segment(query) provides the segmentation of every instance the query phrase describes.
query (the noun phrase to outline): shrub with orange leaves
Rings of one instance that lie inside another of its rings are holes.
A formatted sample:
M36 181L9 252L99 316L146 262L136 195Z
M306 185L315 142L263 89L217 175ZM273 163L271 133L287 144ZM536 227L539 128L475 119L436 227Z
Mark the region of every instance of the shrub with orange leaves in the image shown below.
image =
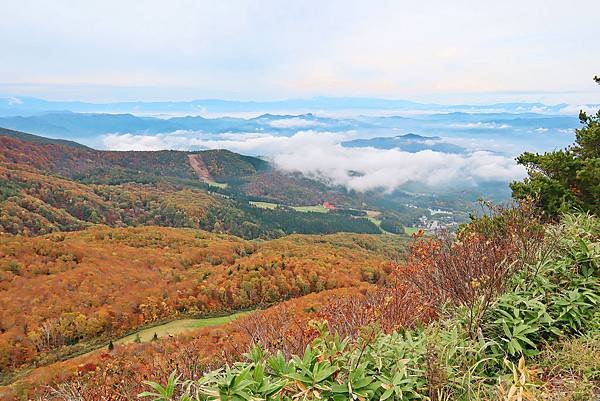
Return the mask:
M521 207L513 208L496 207L489 205L489 213L480 217L472 217L472 222L461 228L456 236L449 233L444 233L434 238L427 238L421 234L414 237L415 242L410 246L410 253L405 263L398 265L396 269L398 280L417 292L417 297L425 301L430 307L438 311L445 304L449 302L456 305L466 306L468 311L468 329L471 336L475 336L481 318L491 303L505 288L514 271L524 268L540 251L545 244L543 240L544 230L536 211L530 204L524 203Z

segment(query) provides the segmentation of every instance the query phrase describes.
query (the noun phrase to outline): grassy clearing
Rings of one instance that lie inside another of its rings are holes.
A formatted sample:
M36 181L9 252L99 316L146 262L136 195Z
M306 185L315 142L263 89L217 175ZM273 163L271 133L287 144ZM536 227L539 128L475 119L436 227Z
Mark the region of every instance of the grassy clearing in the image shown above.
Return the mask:
M411 227L406 227L405 225L404 230L407 235L411 235L418 232L419 230L419 228Z
M115 344L124 344L133 343L137 335L139 334L141 342L146 342L151 341L155 333L156 333L159 338L177 335L188 331L203 327L208 327L228 323L248 313L249 312L240 312L227 316L199 319L183 319L170 322L165 324L144 329L115 341Z
M375 218L370 216L368 216L367 219L377 226L380 227L381 223L381 220Z
M256 201L251 201L249 202L252 206L264 209L274 209L279 206L279 205L275 203Z
M205 179L204 182L210 186L219 188L224 189L228 187L228 184L226 183L221 183L214 181Z
M364 210L368 217L372 218L376 218L380 216L381 214L381 212L380 211L370 210Z
M371 221L374 224L385 232L391 234L396 235L396 234L386 231L381 228L381 220L373 216L369 216L369 214L367 214L367 219ZM417 228L404 226L404 232L405 234L410 236L415 233L419 231L419 229Z
M328 213L329 211L330 210L321 205L312 205L314 206L309 206L291 207L295 210L301 212L309 212L324 213Z
M276 203L265 202L259 201L249 201L250 205L260 208L267 209L274 209L279 206L283 206L288 207L296 211L308 213L309 212L323 213L327 213L330 211L321 205L305 206L292 206L280 205Z

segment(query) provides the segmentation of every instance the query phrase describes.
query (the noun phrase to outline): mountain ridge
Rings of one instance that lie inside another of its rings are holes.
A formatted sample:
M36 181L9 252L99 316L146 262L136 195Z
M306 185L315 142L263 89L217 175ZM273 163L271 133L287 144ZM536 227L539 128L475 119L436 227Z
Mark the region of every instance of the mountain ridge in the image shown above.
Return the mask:
M48 144L56 144L69 146L79 148L83 148L92 149L77 142L63 139L59 139L49 138L37 135L30 134L23 132L0 127L0 136L5 136L14 138L25 141L37 143Z
M569 106L567 103L549 105L539 102L506 102L486 104L463 104L453 105L434 103L426 103L400 99L390 99L367 97L328 97L320 96L309 98L303 98L260 101L244 100L200 99L177 101L138 101L110 102L54 101L32 97L12 96L0 97L0 115L15 115L15 112L28 114L51 111L62 111L67 110L85 112L114 112L125 111L141 113L146 112L176 112L192 111L196 112L209 111L217 112L222 111L236 112L262 110L339 110L362 109L434 110L441 111L464 110L489 110L500 109L518 111L536 110L551 113L556 113Z

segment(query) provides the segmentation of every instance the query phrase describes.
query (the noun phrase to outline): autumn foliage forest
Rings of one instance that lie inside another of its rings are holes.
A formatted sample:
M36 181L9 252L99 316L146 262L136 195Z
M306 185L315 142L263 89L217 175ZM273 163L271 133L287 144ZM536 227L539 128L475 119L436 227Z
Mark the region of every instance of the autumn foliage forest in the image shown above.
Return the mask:
M302 191L310 191L306 205L322 201L319 194L328 188L313 181L276 172L264 161L224 151L209 151L200 154L208 177L199 177L190 162L189 152L100 152L75 144L49 140L12 131L10 136L0 136L0 306L0 375L3 385L15 381L29 371L105 346L107 342L147 326L180 318L214 316L266 306L310 294L385 283L391 271L391 261L399 259L407 239L400 237L361 234L301 235L281 236L296 232L334 233L339 231L380 232L370 221L343 215L295 212L291 209L266 210L253 207L247 201L259 188L262 193L253 199L286 202L286 195L277 197L259 182L282 182L300 200ZM201 178L226 182L227 188L216 194ZM332 190L333 199L351 199Z
M250 242L234 237L193 230L150 227L113 229L106 227L96 227L73 233L58 233L28 238L8 236L0 238L0 290L0 323L0 369L5 374L25 366L47 363L112 338L117 338L138 327L182 316L204 316L267 305L313 292L386 281L390 258L396 257L403 241L354 235L320 236L293 236L262 243Z
M304 393L313 379L299 379L287 369L302 369L301 364L325 363L331 373L313 388L324 396L341 392L340 381L355 380L345 368L360 365L368 386L351 390L364 395L382 394L387 386L377 370L397 376L389 385L396 399L438 399L439 394L462 396L477 400L514 400L506 394L531 395L530 400L554 399L550 395L594 394L599 361L593 356L600 348L597 336L600 320L595 306L600 300L598 289L599 222L589 215L569 217L563 225L547 227L530 207L515 209L497 209L495 217L478 219L458 232L457 239L415 235L401 258L384 243L372 248L369 241L361 245L386 255L379 270L364 272L337 287L303 295L252 313L224 326L201 329L190 334L148 343L120 346L39 368L9 387L11 396L38 395L60 401L74 395L87 399L132 400L149 387L144 382L172 383L173 394L159 400L175 399L196 386L204 392L218 385L226 398L227 391L238 391L232 379L258 368L263 360L282 400ZM336 249L345 254L367 237L356 237L351 245L345 234L323 238L329 252ZM576 361L567 359L570 352L585 352L592 352L591 358ZM299 247L307 247L306 238L298 236L272 242L296 242ZM226 364L231 369L215 371L216 377L205 373ZM315 259L306 263L309 271L320 262ZM175 380L172 371L189 382ZM262 394L257 386L247 394ZM138 240L131 237L124 242L134 245ZM583 370L571 370L580 363ZM165 288L177 286L171 281Z

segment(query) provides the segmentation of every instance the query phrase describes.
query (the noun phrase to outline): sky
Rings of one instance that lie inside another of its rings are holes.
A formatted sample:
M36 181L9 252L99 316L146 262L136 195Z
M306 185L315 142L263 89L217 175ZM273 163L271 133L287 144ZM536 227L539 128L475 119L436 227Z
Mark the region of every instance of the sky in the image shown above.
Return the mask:
M541 101L547 103L596 103L600 102L597 87L590 78L600 74L600 53L597 49L597 40L600 36L600 9L594 0L554 1L550 0L462 1L342 1L214 0L126 1L122 0L82 1L0 0L3 17L0 27L0 95L31 96L54 100L77 100L102 102L144 100L185 100L207 98L266 100L328 96L359 96L447 103L477 103L503 101Z

